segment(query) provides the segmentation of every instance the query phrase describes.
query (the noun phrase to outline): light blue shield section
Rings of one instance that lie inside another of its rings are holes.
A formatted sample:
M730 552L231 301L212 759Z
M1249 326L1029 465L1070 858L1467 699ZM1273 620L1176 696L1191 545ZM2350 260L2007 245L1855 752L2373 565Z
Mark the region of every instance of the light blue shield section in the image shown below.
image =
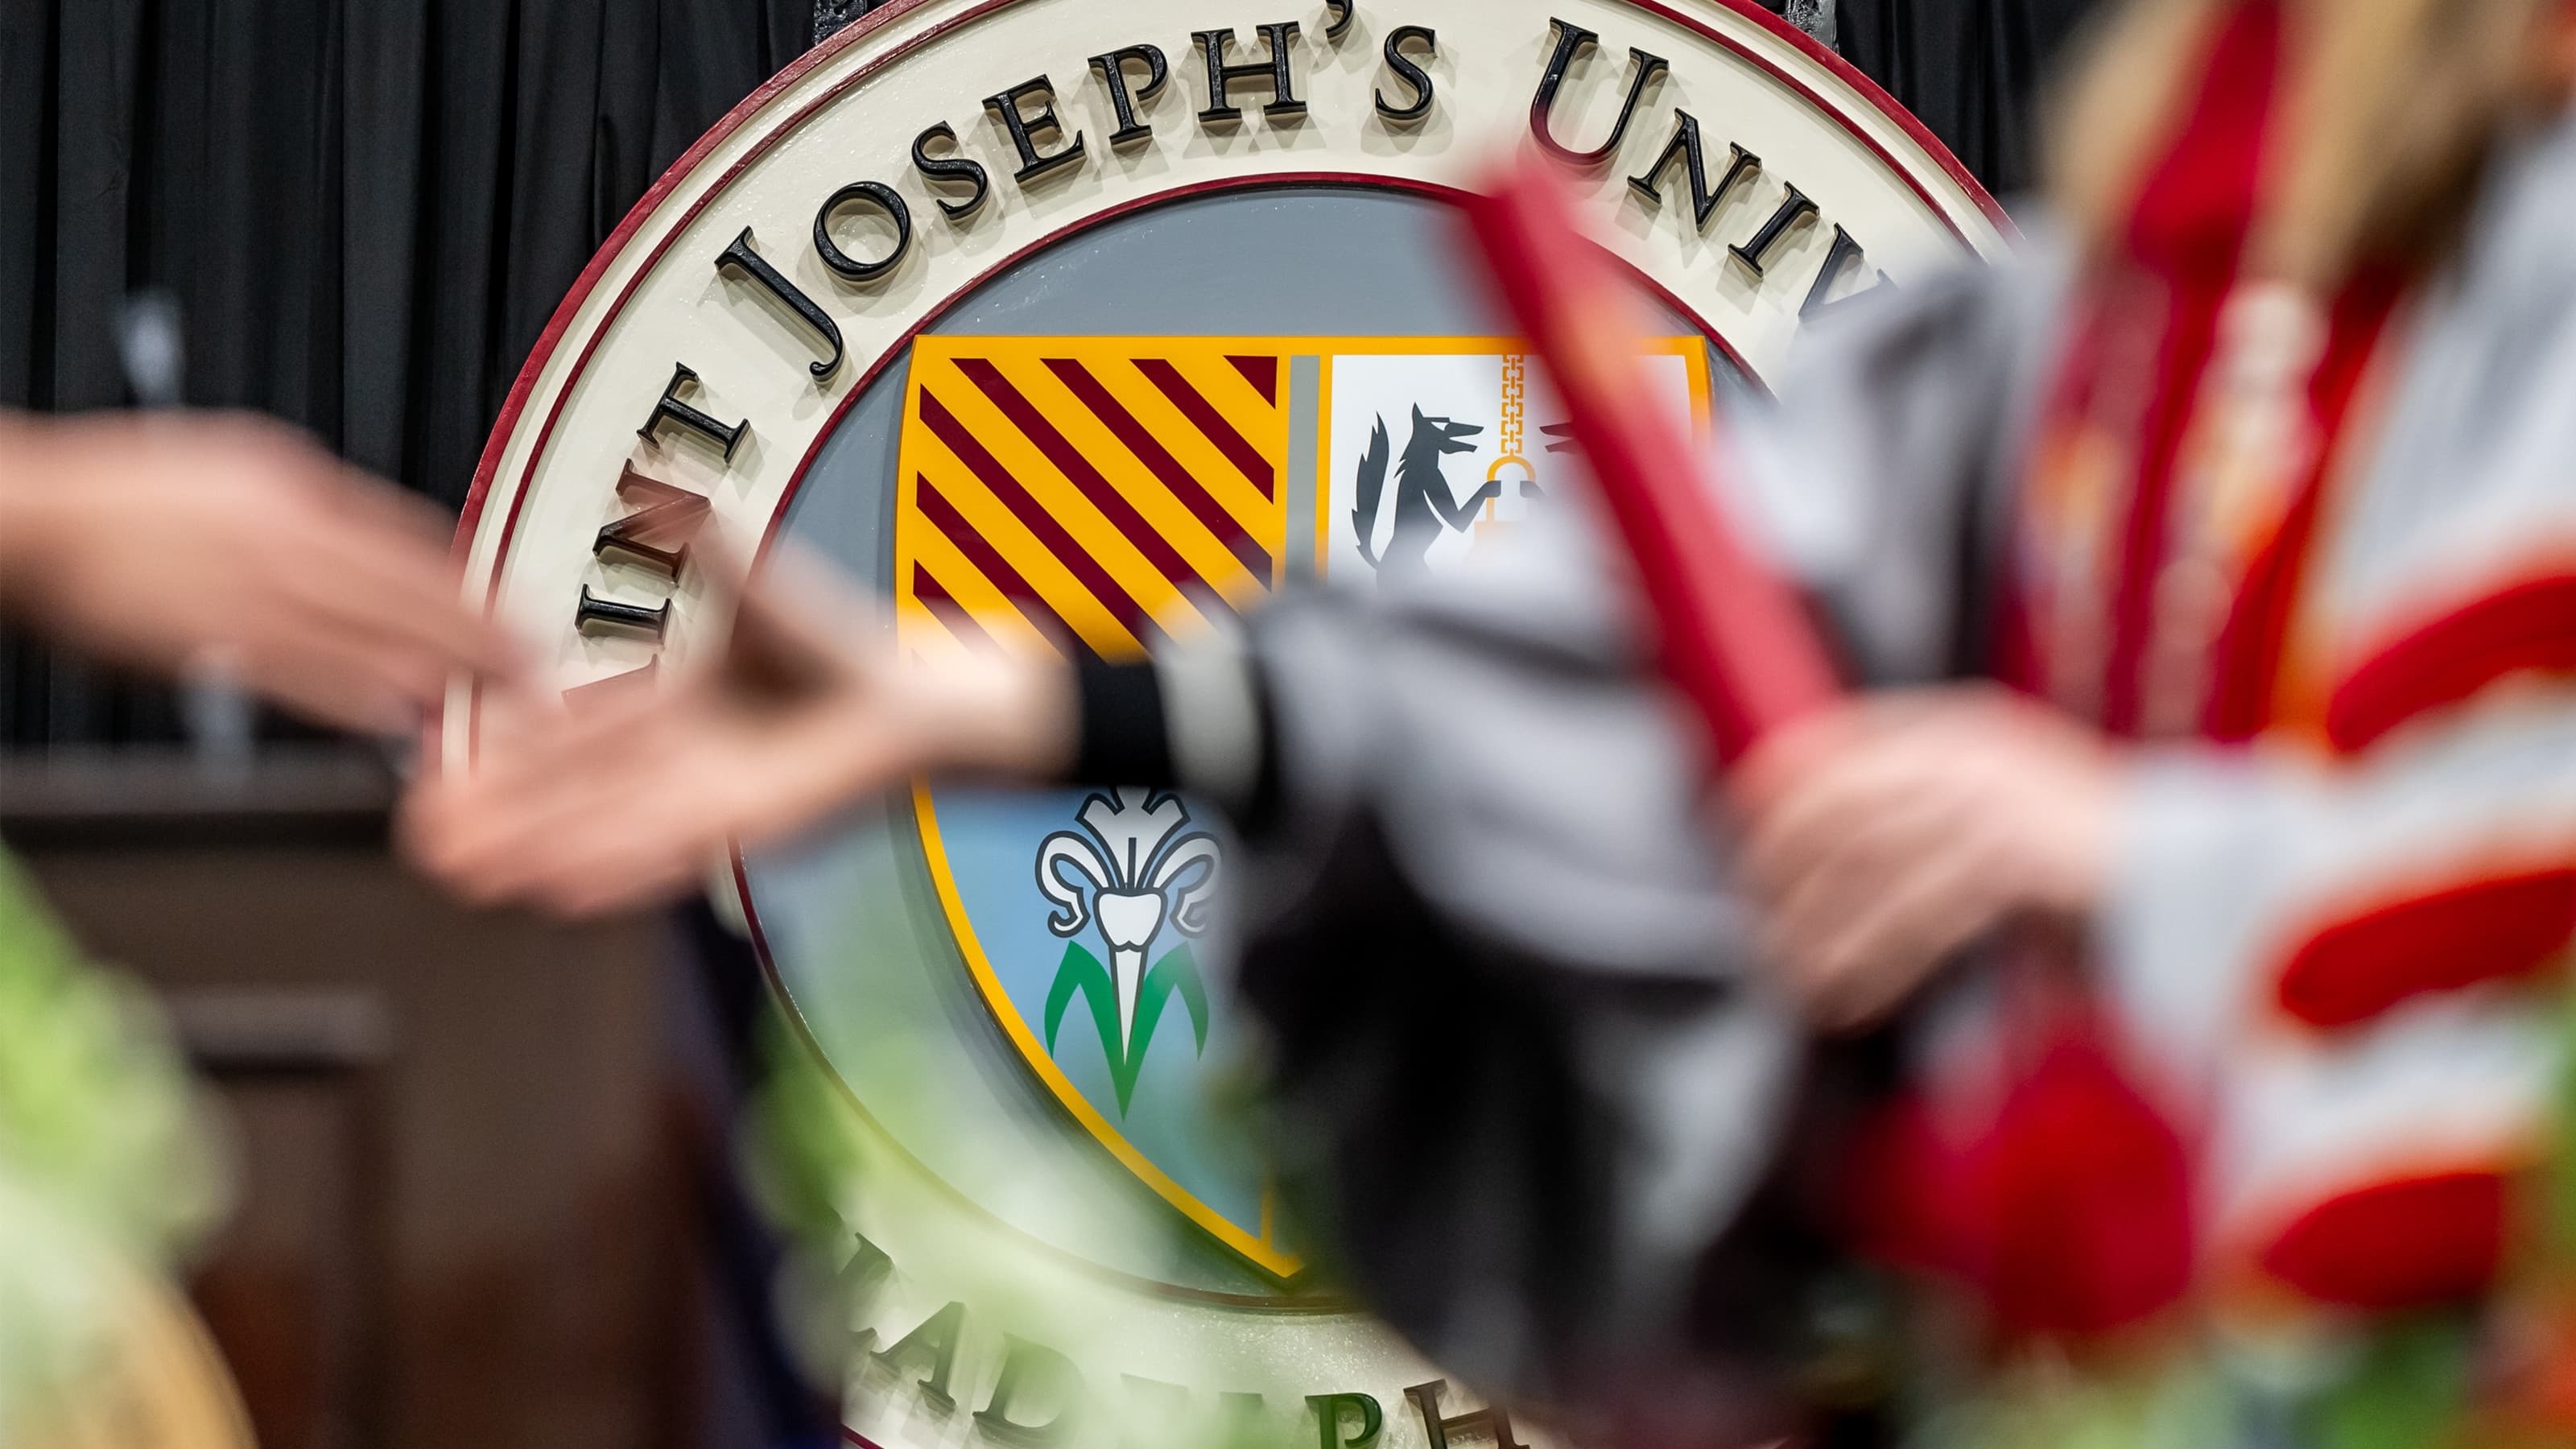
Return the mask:
M1144 954L1149 965L1188 945L1214 999L1205 1054L1199 1048L1187 1004L1177 991L1164 1003L1124 1110L1117 1099L1108 1053L1087 1000L1077 995L1066 1007L1051 1055L1058 1068L1111 1126L1206 1206L1257 1237L1261 1229L1261 1174L1237 1127L1220 1119L1208 1074L1238 1057L1240 1023L1222 1004L1223 982L1214 974L1223 957L1223 940L1186 937L1167 914ZM1008 793L943 788L933 793L934 810L955 888L977 941L1005 997L1043 1047L1046 1007L1071 941L1108 966L1112 953L1095 919L1069 938L1053 934L1047 922L1058 910L1039 887L1036 867L1043 841L1056 831L1075 830L1086 792ZM1187 830L1209 829L1208 811L1192 807Z

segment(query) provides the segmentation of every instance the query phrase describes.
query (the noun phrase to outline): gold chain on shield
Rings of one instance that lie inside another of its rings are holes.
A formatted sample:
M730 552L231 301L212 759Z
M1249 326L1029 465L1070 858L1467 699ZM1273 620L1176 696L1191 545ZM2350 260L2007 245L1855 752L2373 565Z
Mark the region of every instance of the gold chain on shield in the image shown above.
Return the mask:
M1525 414L1525 354L1505 354L1502 360L1501 400L1499 438L1501 454L1489 468L1487 482L1498 480L1507 465L1518 465L1525 483L1535 480L1534 470L1522 454ZM1503 526L1497 515L1498 499L1487 499L1482 519L1477 522L1476 533L1479 541Z

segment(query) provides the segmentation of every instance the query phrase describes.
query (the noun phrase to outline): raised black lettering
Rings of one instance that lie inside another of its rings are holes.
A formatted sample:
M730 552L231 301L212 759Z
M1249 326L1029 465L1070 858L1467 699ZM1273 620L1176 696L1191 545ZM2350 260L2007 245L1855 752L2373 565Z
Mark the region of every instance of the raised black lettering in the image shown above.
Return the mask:
M952 127L943 121L920 132L910 150L916 170L929 182L970 186L972 193L960 202L933 196L942 213L953 223L963 221L981 208L990 195L989 173L980 163L965 155ZM956 154L936 158L928 152L933 141L945 142Z
M747 422L728 425L677 398L677 394L684 383L695 384L699 376L685 364L675 364L674 373L648 419L638 430L638 436L659 445L659 430L664 423L677 424L720 448L728 464L741 439L748 431Z
M850 1314L873 1297L878 1289L893 1277L894 1265L890 1255L863 1234L853 1232L856 1247L851 1257L839 1270L834 1284L835 1299L846 1323ZM874 1328L856 1328L848 1345L852 1354L865 1351L876 1338Z
M599 559L613 550L664 572L676 583L686 566L689 545L710 514L710 500L705 496L641 474L629 463L624 467L616 488L618 497L636 509L602 527L596 536L593 553Z
M1383 1426L1383 1414L1379 1402L1367 1393L1346 1392L1308 1396L1306 1401L1316 1417L1319 1449L1373 1449ZM1346 1411L1356 1413L1358 1417L1356 1432L1344 1436L1343 1424Z
M1198 31L1193 37L1201 47L1208 81L1209 105L1198 113L1201 123L1239 122L1243 112L1230 101L1230 85L1239 81L1268 84L1272 98L1262 109L1266 120L1301 118L1307 111L1306 103L1295 95L1289 48L1301 31L1297 21L1258 24L1256 31L1266 42L1270 53L1265 61L1228 65L1224 57L1235 36L1232 29Z
M1077 1421L1082 1396L1079 1373L1064 1353L1005 1334L1005 1359L987 1405L972 1416L984 1437L1014 1449L1043 1449L1064 1439ZM1012 1412L1033 1398L1052 1408L1046 1418L1033 1421L1014 1418Z
M753 233L747 226L719 256L715 264L719 272L734 271L750 277L817 332L829 346L829 358L809 364L811 376L819 382L838 368L844 354L842 335L834 320L806 294L757 253L752 247Z
M1704 230L1718 205L1736 182L1761 167L1760 157L1730 142L1731 162L1714 189L1708 185L1699 124L1689 113L1677 110L1674 137L1647 170L1628 179L1628 185L1651 205L1660 206L1662 198L1656 183L1677 156L1683 160L1692 195L1695 226Z
M876 181L860 181L844 186L830 195L816 213L812 237L819 257L838 275L856 284L872 284L890 274L903 260L913 239L909 207L892 187ZM884 257L873 261L862 261L846 254L834 240L829 226L834 215L845 207L862 202L876 206L894 226L894 241Z
M1107 89L1119 127L1108 139L1114 150L1149 139L1152 127L1138 119L1137 107L1150 105L1164 88L1168 79L1168 65L1164 52L1152 44L1137 44L1090 58L1090 64ZM1141 63L1146 69L1145 84L1131 93L1127 83L1126 66Z
M1747 266L1757 279L1763 276L1765 259L1791 229L1816 214L1817 205L1793 185L1787 185L1780 205L1762 227L1748 242L1728 248L1734 258Z
M1423 67L1402 52L1407 44L1420 43L1426 56L1436 56L1436 34L1431 28L1408 24L1390 32L1384 44L1383 55L1386 66L1414 92L1412 102L1402 107L1392 105L1382 89L1375 92L1375 110L1388 124L1407 125L1417 123L1429 114L1433 103L1434 83Z
M964 1303L952 1300L888 1348L869 1355L874 1362L900 1376L909 1362L926 1357L930 1360L930 1372L915 1382L924 1398L942 1412L952 1412L956 1405L949 1387L965 1315Z
M1012 142L1021 163L1013 179L1024 188L1039 179L1062 168L1079 164L1085 153L1083 134L1075 131L1060 151L1043 154L1037 149L1035 136L1051 131L1060 140L1068 135L1056 112L1051 81L1043 74L984 100L985 107L1002 123ZM1023 112L1023 104L1034 97L1044 103L1034 115Z
M1489 1431L1497 1449L1526 1449L1514 1439L1505 1410L1497 1406L1445 1418L1440 1415L1440 1400L1445 1390L1445 1380L1436 1379L1424 1384L1409 1387L1403 1392L1415 1404L1424 1425L1429 1449L1449 1449L1451 1431Z
M1802 322L1838 299L1831 296L1833 286L1853 263L1866 264L1863 250L1839 223L1827 256L1801 307L1800 313ZM1856 290L1852 295L1871 290L1885 279L1882 273L1871 283Z
M1578 152L1559 143L1552 135L1550 119L1554 102L1575 59L1597 44L1597 34L1562 19L1550 18L1556 42L1529 111L1532 134L1543 150L1561 160L1586 169L1602 167L1613 157L1650 82L1667 71L1668 61L1633 47L1629 50L1635 72L1620 113L1606 142L1591 151Z
M1356 9L1355 0L1323 0L1332 17L1324 33L1327 40L1338 42L1356 20Z
M586 635L604 632L633 634L648 637L658 644L664 640L672 605L667 599L656 609L598 598L586 583L582 587L575 621L577 630Z

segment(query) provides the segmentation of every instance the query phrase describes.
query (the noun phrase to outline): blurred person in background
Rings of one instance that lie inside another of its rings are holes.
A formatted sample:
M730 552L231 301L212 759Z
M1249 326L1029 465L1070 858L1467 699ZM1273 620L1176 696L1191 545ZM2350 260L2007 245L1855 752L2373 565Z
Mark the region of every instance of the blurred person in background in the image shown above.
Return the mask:
M511 642L460 603L437 510L360 475L286 428L245 418L109 415L49 421L0 411L0 613L100 660L160 675L220 678L323 725L407 736L457 671L506 680L517 667ZM87 964L4 856L0 858L0 1441L16 1449L147 1449L248 1444L249 1427L213 1347L165 1277L222 1213L222 1164L183 1069L139 989Z
M471 775L425 784L407 826L418 854L467 892L584 913L685 886L729 840L772 841L916 770L1185 787L1233 815L1249 855L1238 990L1263 1021L1279 1162L1363 1292L1435 1358L1499 1393L1588 1411L1613 1443L1716 1446L1796 1433L1946 1444L2414 1446L2576 1444L2576 1223L2565 961L2576 923L2576 14L2568 0L2133 0L2104 26L2057 112L2049 209L2015 260L1838 305L1771 408L1739 407L1723 432L1738 513L1809 590L1868 694L1737 764L1712 827L1704 762L1651 673L1646 631L1596 536L1568 522L1467 573L1378 591L1312 590L1150 664L873 656L817 621L847 617L786 559L747 586L728 657L653 694L528 724ZM1911 1270L1899 1295L1860 1262Z

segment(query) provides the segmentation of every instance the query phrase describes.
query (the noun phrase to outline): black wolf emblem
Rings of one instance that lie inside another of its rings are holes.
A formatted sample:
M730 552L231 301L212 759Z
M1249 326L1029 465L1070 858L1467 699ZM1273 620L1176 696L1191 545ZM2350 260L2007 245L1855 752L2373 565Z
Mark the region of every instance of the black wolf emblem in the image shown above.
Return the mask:
M1475 445L1464 440L1482 431L1482 427L1424 415L1417 404L1412 411L1412 431L1397 467L1393 528L1382 559L1373 549L1371 542L1378 523L1389 458L1389 438L1382 415L1376 421L1370 442L1359 463L1352 520L1361 555L1384 576L1422 571L1430 548L1446 530L1465 531L1483 505L1500 494L1501 482L1488 479L1468 501L1459 502L1440 467L1443 455L1471 453Z

